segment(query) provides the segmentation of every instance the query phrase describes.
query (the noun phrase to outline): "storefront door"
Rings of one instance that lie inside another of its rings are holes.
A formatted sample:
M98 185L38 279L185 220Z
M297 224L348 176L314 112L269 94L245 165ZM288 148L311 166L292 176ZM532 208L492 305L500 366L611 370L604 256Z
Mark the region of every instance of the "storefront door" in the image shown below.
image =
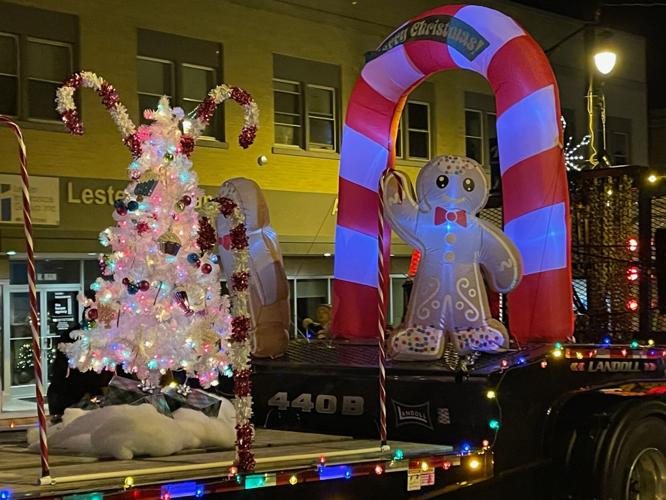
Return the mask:
M34 369L32 358L29 296L25 286L10 285L4 288L3 305L4 331L10 333L4 335L2 352L6 353L3 377L3 411L28 410L34 407L35 386ZM56 350L57 341L60 336L65 335L79 322L79 305L77 299L80 289L80 285L45 284L37 286L39 318L39 329L41 337L43 385L47 388Z

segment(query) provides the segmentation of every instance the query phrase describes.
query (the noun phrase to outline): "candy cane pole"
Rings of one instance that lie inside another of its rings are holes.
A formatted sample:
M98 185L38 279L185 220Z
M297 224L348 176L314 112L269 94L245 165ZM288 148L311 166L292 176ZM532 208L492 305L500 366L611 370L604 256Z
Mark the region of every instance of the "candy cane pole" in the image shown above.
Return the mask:
M385 293L386 283L385 278L384 241L384 235L386 227L384 217L383 186L384 176L381 176L378 191L378 246L379 250L378 255L378 285L377 289L378 297L378 343L379 391L380 421L380 441L382 449L388 450L387 439L386 408L386 381L385 364L386 360L385 341Z
M35 269L29 189L29 176L27 168L26 149L21 130L16 123L4 116L0 116L0 122L12 129L17 139L19 146L19 154L21 173L23 208L25 238L28 263L28 279L32 340L33 362L36 382L35 386L40 439L41 471L40 484L50 484L51 482L48 460L48 447L46 431L46 419L44 407L40 338L38 322L35 277Z

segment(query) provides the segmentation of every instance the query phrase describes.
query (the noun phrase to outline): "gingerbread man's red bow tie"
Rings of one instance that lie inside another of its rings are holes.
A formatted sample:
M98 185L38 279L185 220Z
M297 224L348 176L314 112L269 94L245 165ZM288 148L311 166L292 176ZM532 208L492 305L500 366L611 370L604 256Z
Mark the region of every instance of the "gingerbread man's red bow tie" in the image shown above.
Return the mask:
M448 222L454 222L458 224L463 227L467 227L466 212L463 210L447 210L441 207L437 207L435 211L435 225L439 225Z

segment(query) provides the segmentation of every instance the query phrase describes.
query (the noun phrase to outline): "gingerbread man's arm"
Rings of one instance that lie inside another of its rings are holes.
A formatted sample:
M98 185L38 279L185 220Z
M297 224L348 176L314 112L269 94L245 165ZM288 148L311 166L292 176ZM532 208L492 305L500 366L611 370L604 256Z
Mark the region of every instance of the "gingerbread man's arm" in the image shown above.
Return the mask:
M383 198L385 210L385 216L391 224L393 230L407 243L414 248L424 252L423 244L417 237L417 225L419 210L413 186L408 176L404 173L396 170L387 175L383 179Z
M522 263L520 253L511 240L500 230L493 225L482 220L477 221L482 230L482 235L479 262L482 266L489 281L489 284L494 291L504 293L511 291L518 283L522 276Z

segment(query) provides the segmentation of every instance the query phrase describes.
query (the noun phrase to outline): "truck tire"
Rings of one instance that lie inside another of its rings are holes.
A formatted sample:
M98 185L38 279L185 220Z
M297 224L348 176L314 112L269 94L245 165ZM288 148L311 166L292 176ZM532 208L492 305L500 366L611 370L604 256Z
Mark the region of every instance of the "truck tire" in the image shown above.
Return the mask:
M662 418L654 416L648 416L632 423L627 427L626 432L614 446L607 459L609 466L605 468L605 483L602 488L603 498L623 500L666 499L666 423Z
M557 498L600 500L666 500L666 404L656 400L625 400L620 403L605 401L605 406L592 414L578 413L574 422L569 418L567 424L561 427L559 452L556 458L565 477L559 484Z

